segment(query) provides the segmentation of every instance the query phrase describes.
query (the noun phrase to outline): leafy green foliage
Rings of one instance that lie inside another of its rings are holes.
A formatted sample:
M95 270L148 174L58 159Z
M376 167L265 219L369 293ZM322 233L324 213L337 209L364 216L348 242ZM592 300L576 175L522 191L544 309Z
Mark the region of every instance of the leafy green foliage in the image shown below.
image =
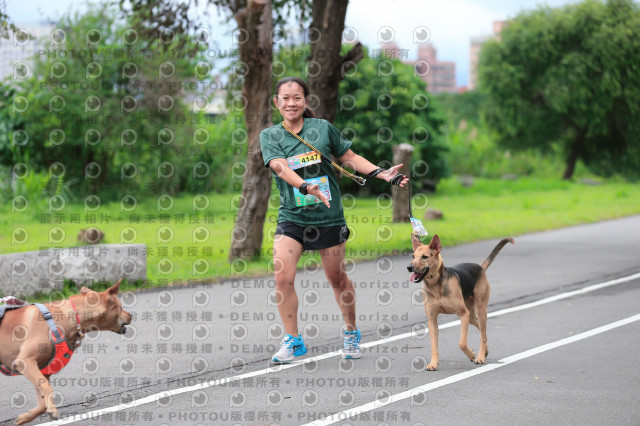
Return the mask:
M581 159L594 170L604 175L619 173L633 179L640 178L640 146L637 142L640 129L640 69L637 59L640 55L640 42L635 35L640 27L640 6L630 0L610 0L605 3L593 0L557 9L543 8L521 14L511 21L502 32L499 39L488 43L483 47L479 68L480 85L485 89L490 99L488 113L489 124L498 131L502 146L518 149L534 148L544 153L551 151L556 143L561 145L568 164L563 177L571 178L577 160Z
M227 114L208 119L194 131L193 139L199 148L192 160L192 169L183 169L187 172L184 177L185 188L188 192L201 194L211 192L223 193L227 192L240 192L242 181L246 173L246 157L248 141L243 114L240 109L231 111ZM198 173L203 171L208 167L211 173Z
M447 122L457 126L462 120L474 122L479 122L482 116L484 106L488 100L487 95L483 92L475 90L459 93L441 93L433 96L441 106Z
M214 6L227 20L231 20L238 14L243 14L249 4L248 0L197 0L193 2L186 2L178 0L117 0L118 4L123 17L131 18L133 27L140 34L144 34L149 42L149 47L155 43L162 34L170 34L180 38L181 47L185 46L188 41L184 36L192 32L197 40L207 32L198 33L198 29L207 28L207 20L210 16L210 8L201 6ZM311 20L311 5L309 0L272 0L272 15L275 38L284 39L288 37L290 17L295 16L301 29ZM198 7L198 13L191 13L194 7Z
M184 102L190 88L198 88L194 68L203 64L190 55L182 55L189 49L179 50L172 43L166 42L166 49L146 50L144 39L129 31L126 22L117 21L113 9L93 7L84 15L65 16L56 26L65 32L65 41L58 46L46 44L47 48L34 58L30 76L10 88L11 101L0 104L0 117L9 137L0 137L0 152L6 165L24 163L34 172L62 173L74 194L98 194L109 199L123 193L176 194L187 187L193 173L193 165L202 159L211 160L211 142L197 142L195 136L202 124L210 121L203 114L193 115Z
M4 39L8 39L11 32L15 33L18 29L15 24L11 19L6 13L6 0L0 0L0 42Z
M426 90L426 85L420 77L414 75L414 68L397 60L385 58L365 58L358 63L356 71L346 76L340 86L341 94L339 112L336 119L336 126L355 143L355 151L384 168L391 166L392 146L407 143L414 146L413 162L410 173L415 182L425 178L437 180L450 175L445 159L446 148L443 143L442 130L444 119L436 102L430 99ZM389 188L385 182L374 180L373 193L387 192ZM355 97L355 105L351 108L349 103ZM350 183L350 190L355 190L356 186Z
M453 174L490 178L533 176L549 178L555 177L562 168L564 163L557 146L552 147L549 153L543 153L533 148L515 150L500 146L495 142L500 138L495 130L489 126L483 116L484 109L488 98L485 93L476 91L468 91L463 93L447 94L438 94L435 98L442 107L443 113L447 118L447 122L444 128L444 138L448 148L447 159ZM583 164L579 163L576 173L581 175L585 174Z

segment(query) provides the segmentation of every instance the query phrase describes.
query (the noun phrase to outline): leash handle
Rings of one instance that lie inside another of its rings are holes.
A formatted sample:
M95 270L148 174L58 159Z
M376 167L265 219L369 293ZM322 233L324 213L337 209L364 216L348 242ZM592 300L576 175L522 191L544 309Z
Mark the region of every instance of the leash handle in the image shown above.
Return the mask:
M324 159L328 161L338 170L343 174L354 181L361 186L364 186L366 183L366 179L356 175L348 171L336 163L326 156L320 151L291 130L283 120L282 125L285 130L286 130L298 140L318 154Z

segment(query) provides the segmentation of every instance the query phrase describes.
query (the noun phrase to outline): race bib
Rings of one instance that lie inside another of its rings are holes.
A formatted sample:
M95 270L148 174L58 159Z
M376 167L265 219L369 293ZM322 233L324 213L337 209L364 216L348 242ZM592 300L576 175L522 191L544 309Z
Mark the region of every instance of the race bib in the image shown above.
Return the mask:
M320 190L325 196L328 200L332 200L330 189L328 176L325 175L320 177L305 179L305 182L309 185L319 185ZM294 195L296 206L300 207L303 206L320 203L323 201L310 194L302 195L298 189L299 188L294 188Z
M288 166L293 170L304 167L321 162L321 155L313 151L305 153L301 154L291 157L287 158Z

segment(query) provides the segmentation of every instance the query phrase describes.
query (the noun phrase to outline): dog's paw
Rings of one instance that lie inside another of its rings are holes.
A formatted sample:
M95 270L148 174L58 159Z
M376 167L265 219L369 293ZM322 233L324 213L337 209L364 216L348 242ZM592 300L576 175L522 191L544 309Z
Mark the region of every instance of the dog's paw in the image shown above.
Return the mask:
M53 419L55 420L59 419L59 414L58 410L54 408L55 409L49 410L47 410L47 414Z
M473 362L476 364L483 364L485 363L485 359L483 358L477 357L479 358L476 358Z
M427 371L436 371L437 369L438 364L432 364L430 363L426 368Z

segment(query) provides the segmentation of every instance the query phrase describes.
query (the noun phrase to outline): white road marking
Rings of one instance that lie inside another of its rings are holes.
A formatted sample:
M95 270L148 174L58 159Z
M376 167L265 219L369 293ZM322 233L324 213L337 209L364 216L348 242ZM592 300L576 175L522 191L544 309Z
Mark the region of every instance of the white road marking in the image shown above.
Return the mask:
M640 314L635 315L573 336L550 343L501 359L497 363L487 364L469 371L461 373L430 383L387 397L383 400L378 400L334 414L314 422L308 423L303 426L321 426L330 425L340 421L344 421L348 419L363 413L381 408L387 405L410 398L418 394L423 393L494 370L541 353L585 339L640 320Z
M335 351L294 362L251 372L228 377L177 389L161 392L114 406L74 415L63 419L41 424L42 425L63 425L96 418L102 415L156 402L160 399L172 396L218 386L248 378L274 373L301 365L306 363L310 363L341 355L341 351ZM494 317L531 308L608 287L631 281L640 277L640 272L627 276L593 285L577 290L563 293L533 302L489 313L487 317ZM498 368L504 364L488 364L482 367L423 386L428 391L430 387L438 383L442 386ZM387 338L361 344L361 348L369 348L408 338L415 337L416 332L412 331ZM461 321L457 320L440 325L439 330L459 325ZM528 353L527 351L513 356L517 356ZM345 419L335 419L333 423ZM510 360L511 356L500 361ZM571 337L573 339L585 333Z

